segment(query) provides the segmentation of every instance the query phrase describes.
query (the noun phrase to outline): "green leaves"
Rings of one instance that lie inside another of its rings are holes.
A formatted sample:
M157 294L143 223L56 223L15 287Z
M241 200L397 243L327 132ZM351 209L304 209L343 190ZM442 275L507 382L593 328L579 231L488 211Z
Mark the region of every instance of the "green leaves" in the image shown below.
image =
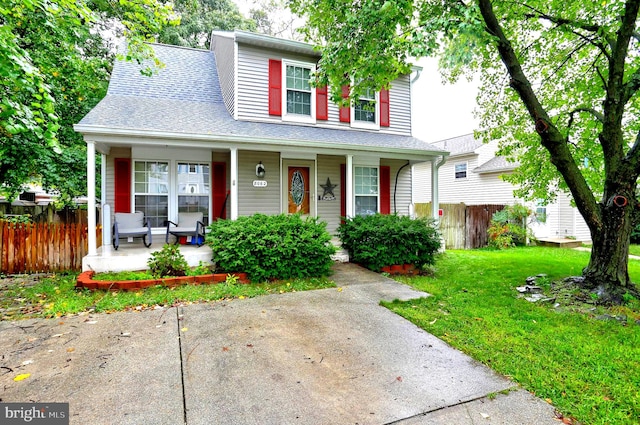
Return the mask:
M46 189L59 191L66 202L79 195L86 193L86 157L84 143L81 136L73 131L73 127L105 94L114 49L98 35L103 32L115 32L110 23L126 17L129 26L124 25L130 37L128 54L132 60L143 60L150 57L148 48L143 41L152 39L161 27L173 19L171 7L154 0L110 2L106 0L79 1L71 0L7 0L0 8L0 120L0 179L4 190L11 198L19 193L23 185L36 180ZM150 69L161 65L152 61Z
M374 271L379 271L385 266L394 265L413 264L419 268L433 263L435 254L440 247L440 237L431 219L412 219L406 216L377 214L368 216L358 216L347 219L339 225L338 232L343 247L349 252L351 261L358 263Z
M335 253L335 247L330 243L331 237L326 230L326 224L310 217L304 220L298 215L282 215L268 216L261 213L250 216L240 217L236 220L218 220L210 225L206 237L206 241L213 251L213 260L219 269L225 272L246 272L252 282L260 282L270 279L283 279L328 276L332 262L330 256Z

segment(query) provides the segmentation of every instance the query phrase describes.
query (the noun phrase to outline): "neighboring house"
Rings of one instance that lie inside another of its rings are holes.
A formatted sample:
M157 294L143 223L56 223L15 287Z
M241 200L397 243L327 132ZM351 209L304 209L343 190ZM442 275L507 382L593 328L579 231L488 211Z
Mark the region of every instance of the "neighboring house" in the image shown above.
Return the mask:
M591 241L589 229L577 209L571 206L569 197L563 193L559 193L556 203L545 205L537 204L516 199L513 194L514 186L502 179L501 175L511 173L518 164L509 162L503 157L494 155L497 149L497 142L483 143L471 134L435 142L433 146L451 152L446 162L440 169L439 178L439 201L443 204L463 203L469 205L497 204L502 205L521 203L526 205L536 212L539 217L546 216L545 222L533 222L531 228L537 238L557 238L574 237L578 240ZM430 202L430 192L429 177L431 172L429 164L416 164L414 168L414 202L419 203Z
M256 213L274 214L299 212L327 222L329 231L334 235L342 217L375 212L409 214L413 200L411 164L442 161L448 152L413 137L411 129L411 75L405 75L392 82L390 89L368 94L354 107L340 107L329 100L326 87L313 88L310 80L320 56L309 44L241 31L213 33L211 49L205 50L155 44L151 45L165 67L151 77L141 76L138 64L116 61L106 97L74 127L83 135L88 147L88 193L94 193L95 178L93 170L96 152L102 155L102 198L113 212L143 211L151 221L154 234L163 240L166 220L175 220L180 211L203 211L207 224L219 218L235 218ZM90 255L98 255L94 241L90 241ZM437 192L426 195L437 204ZM90 217L90 236L96 220Z

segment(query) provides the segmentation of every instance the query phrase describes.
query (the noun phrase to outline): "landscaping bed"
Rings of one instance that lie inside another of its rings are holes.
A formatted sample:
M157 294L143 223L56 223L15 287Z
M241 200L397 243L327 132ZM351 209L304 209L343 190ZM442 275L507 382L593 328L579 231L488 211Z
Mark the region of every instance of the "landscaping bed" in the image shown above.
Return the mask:
M76 288L84 288L92 290L120 290L135 291L154 286L161 286L170 287L187 284L197 285L202 284L213 284L225 282L231 277L239 283L249 283L246 273L233 273L229 274L223 273L197 275L193 276L181 276L143 279L123 280L115 280L111 279L105 280L94 280L95 271L87 271L80 274L77 279L76 284Z

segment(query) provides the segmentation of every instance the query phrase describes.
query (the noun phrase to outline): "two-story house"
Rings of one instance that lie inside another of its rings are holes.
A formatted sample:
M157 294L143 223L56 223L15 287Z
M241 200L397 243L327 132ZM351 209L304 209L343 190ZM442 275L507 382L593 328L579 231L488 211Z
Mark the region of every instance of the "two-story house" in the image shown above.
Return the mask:
M550 239L571 237L588 243L591 239L587 225L577 209L571 205L569 196L564 193L559 193L555 202L551 204L544 204L524 201L515 197L513 193L515 186L503 179L502 175L512 173L518 164L507 161L504 157L496 155L498 145L496 141L484 143L471 134L434 142L432 146L451 152L446 162L440 169L438 183L440 196L439 201L444 204L484 205L488 204L509 205L516 203L525 204L544 220L531 220L530 227L538 239ZM431 174L431 166L425 163L414 166L414 202L419 203L430 202L430 189L428 184Z
M152 44L153 50L165 67L150 77L142 75L136 63L117 61L104 99L74 127L82 133L88 148L89 235L95 230L96 218L91 203L95 203L95 155L102 155L101 203L109 213L142 211L151 222L155 241L164 241L166 220L175 220L179 212L202 211L207 223L220 218L234 218L259 212L267 214L300 213L326 221L329 232L335 233L341 217L378 212L408 214L412 203L412 164L430 161L434 173L447 152L413 137L411 129L411 75L405 75L392 82L389 89L366 94L352 107L340 107L329 100L326 87L313 87L310 80L321 55L309 44L241 31L213 33L211 47L207 50ZM100 256L94 239L90 243L85 269L91 267L91 259ZM430 198L437 204L437 190ZM107 234L103 247L110 242Z

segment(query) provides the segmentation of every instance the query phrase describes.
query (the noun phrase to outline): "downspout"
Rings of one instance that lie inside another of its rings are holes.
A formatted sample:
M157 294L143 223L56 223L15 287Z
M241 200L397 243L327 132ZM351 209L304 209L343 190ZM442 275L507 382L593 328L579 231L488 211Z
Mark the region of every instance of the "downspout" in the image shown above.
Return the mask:
M439 168L446 163L447 159L447 155L441 155L441 159L438 163L436 159L432 160L432 177L431 181L432 185L432 216L437 222L439 219L439 186L438 182Z
M393 198L394 204L394 213L397 214L397 207L396 198L398 181L399 175L403 168L404 168L409 165L410 165L410 161L406 161L408 162L398 169L395 180L394 189L394 194Z

